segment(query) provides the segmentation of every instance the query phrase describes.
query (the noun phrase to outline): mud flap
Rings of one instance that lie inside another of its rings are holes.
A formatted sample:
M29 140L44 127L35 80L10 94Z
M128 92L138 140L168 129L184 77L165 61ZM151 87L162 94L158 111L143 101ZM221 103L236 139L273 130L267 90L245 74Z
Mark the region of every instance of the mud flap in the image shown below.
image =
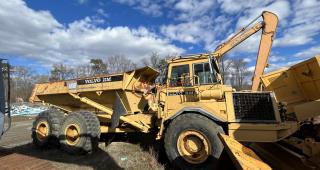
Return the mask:
M112 107L113 111L111 119L111 128L116 128L119 124L120 115L121 116L127 114L127 112L124 105L123 104L118 93L116 91L115 95L116 93L116 98L114 103Z

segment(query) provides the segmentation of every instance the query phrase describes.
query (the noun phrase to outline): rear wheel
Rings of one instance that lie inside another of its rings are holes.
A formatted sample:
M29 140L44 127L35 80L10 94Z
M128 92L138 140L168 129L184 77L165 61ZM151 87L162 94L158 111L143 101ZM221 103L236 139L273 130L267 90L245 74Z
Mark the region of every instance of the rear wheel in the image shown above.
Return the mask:
M173 120L170 124L166 132L164 141L165 143L165 149L169 160L176 166L182 169L211 169L215 168L215 167L224 147L217 136L218 133L224 133L221 127L211 120L205 117L198 114L187 113L180 116Z
M64 113L59 111L55 109L51 109L42 112L38 115L33 123L32 134L33 143L37 146L40 147L45 147L49 145L50 144L57 145L59 144L58 139L59 129L63 120L64 116Z
M96 115L90 112L80 111L81 112L70 113L66 118L61 127L60 132L60 144L62 145L62 149L69 153L74 154L82 154L91 153L98 148L98 144L100 136L100 124L98 119Z

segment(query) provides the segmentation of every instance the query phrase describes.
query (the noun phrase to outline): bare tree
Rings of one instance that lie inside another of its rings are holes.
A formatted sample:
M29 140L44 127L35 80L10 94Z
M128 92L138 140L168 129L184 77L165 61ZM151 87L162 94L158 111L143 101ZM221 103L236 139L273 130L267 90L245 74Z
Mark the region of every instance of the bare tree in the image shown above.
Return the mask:
M92 68L88 63L87 65L83 64L85 65L80 65L75 68L74 67L75 78L79 78L93 76L94 74L92 70Z
M230 71L229 75L231 76L230 81L232 86L237 89L239 90L243 90L246 87L248 87L248 81L250 78L248 77L252 74L251 73L248 69L248 63L243 60L245 59L239 58L235 59L233 59L231 60Z
M106 70L110 73L116 73L123 72L136 69L137 66L134 62L122 55L115 55L113 56L107 57L106 61L106 65L108 69Z
M144 58L142 61L142 65L145 66L149 66L157 70L160 74L158 79L156 80L158 81L162 81L159 79L163 79L166 73L167 65L166 59L170 57L171 56L164 57L160 57L158 53L152 53L152 55L148 58Z
M75 74L74 69L70 68L66 65L62 64L54 64L52 70L51 69L50 81L56 81L70 79L75 78Z
M143 58L140 63L139 66L140 67L141 66L142 67L147 66L151 66L149 58Z
M34 75L34 82L37 83L42 83L49 82L49 77L50 79L49 75Z
M228 56L224 56L224 58L223 56L219 62L219 67L222 69L220 70L221 72L222 81L225 83L229 81L230 81L230 74L233 62L233 60L229 59Z
M11 75L11 101L14 101L18 98L22 99L25 101L27 101L29 97L30 96L34 85L36 83L34 73L31 68L26 67L22 66L13 66L13 71Z
M93 75L105 74L108 73L107 68L107 64L102 61L104 60L100 59L92 59L90 60L91 68L91 69L93 73Z

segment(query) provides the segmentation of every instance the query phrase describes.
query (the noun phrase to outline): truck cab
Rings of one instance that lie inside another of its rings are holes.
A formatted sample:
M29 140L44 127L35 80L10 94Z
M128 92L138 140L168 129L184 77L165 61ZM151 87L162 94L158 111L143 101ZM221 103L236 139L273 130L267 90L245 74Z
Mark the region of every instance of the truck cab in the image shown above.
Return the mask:
M257 142L271 142L278 141L290 135L299 128L296 121L288 121L284 119L278 109L278 104L272 92L244 91L236 92L231 86L223 84L219 70L218 63L207 54L200 54L182 58L177 58L168 61L168 71L167 75L166 86L160 96L160 102L164 103L164 119L169 122L179 116L186 113L196 113L204 116L221 125L225 132L238 141Z
M212 63L210 64L208 59L208 55L202 54L204 55L196 55L191 57L174 59L168 61L168 72L167 76L165 92L166 96L161 96L161 100L165 102L165 109L166 116L171 116L187 107L191 107L200 109L204 109L210 113L214 113L216 118L221 121L226 121L227 117L225 112L226 108L225 104L225 100L223 97L224 91L232 91L232 87L223 85L219 74L214 67Z

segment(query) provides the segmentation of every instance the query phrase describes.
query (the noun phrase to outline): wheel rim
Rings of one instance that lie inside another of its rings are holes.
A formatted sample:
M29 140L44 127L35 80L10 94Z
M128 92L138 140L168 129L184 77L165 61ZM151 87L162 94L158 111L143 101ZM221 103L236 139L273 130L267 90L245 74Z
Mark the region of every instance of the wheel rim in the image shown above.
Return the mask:
M76 124L70 124L66 127L65 131L66 141L68 145L76 145L78 142L80 138L80 127Z
M183 132L179 135L177 142L177 145L178 151L181 157L182 157L188 162L194 164L199 164L205 162L209 156L211 152L211 146L209 141L206 136L202 133L198 131L192 130L188 130Z
M49 135L49 125L47 121L41 121L37 124L36 129L36 134L37 138L39 141L43 141L47 139Z

